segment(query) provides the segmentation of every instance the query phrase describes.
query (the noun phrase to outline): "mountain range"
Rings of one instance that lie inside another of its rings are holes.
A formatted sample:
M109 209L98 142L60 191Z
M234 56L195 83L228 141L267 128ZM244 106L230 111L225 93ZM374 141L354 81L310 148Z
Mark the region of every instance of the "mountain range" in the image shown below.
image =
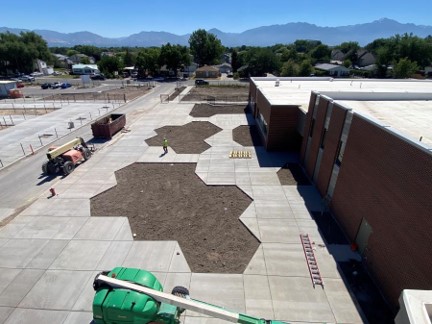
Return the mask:
M216 35L221 41L223 45L229 47L245 45L250 46L269 46L280 43L289 44L299 39L319 40L323 43L329 45L337 45L347 41L356 41L361 45L365 45L379 38L387 38L398 34L411 33L422 38L432 35L432 26L418 25L410 23L403 24L389 18L383 18L372 22L359 24L335 27L321 27L314 24L299 22L280 25L263 26L247 30L240 33L227 33L214 28L207 31ZM178 35L166 32L143 31L126 37L116 38L107 38L87 31L71 33L64 33L48 30L33 30L47 42L49 47L59 46L64 47L70 47L76 45L92 45L102 47L137 46L139 47L160 46L167 43L184 45L188 45L190 34ZM0 33L10 32L18 34L23 31L31 31L25 29L0 27Z

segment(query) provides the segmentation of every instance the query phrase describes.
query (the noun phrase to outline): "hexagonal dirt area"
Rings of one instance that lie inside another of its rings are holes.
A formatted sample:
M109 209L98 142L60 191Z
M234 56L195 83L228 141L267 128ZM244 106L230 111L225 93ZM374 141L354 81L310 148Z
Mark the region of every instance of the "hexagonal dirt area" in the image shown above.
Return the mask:
M259 133L259 130L257 125L242 125L233 129L232 134L233 132L233 140L243 146L263 146L263 141Z
M282 167L277 173L278 177L280 181L281 185L311 185L311 183L301 167L298 163L288 163Z
M91 216L127 216L133 232L138 240L177 240L179 243L192 272L235 273L243 273L250 260L255 253L260 243L238 219L253 200L236 186L207 186L195 173L196 163L191 163L135 163L120 170L116 171L117 185L91 199Z
M222 129L209 122L203 121L194 121L181 126L166 126L156 129L155 132L159 134L144 141L150 146L158 146L162 147L163 138L166 137L170 146L177 154L199 154L207 150L210 146L204 140L213 135L221 131Z

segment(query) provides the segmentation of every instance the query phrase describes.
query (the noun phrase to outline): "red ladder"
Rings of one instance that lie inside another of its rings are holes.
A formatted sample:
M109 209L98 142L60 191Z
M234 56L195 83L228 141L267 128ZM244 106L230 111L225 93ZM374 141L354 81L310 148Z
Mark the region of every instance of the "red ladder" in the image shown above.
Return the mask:
M313 285L314 289L316 285L321 285L323 289L324 288L324 284L320 273L316 259L314 253L312 245L310 241L309 236L308 234L300 234L300 238L303 248L308 266Z

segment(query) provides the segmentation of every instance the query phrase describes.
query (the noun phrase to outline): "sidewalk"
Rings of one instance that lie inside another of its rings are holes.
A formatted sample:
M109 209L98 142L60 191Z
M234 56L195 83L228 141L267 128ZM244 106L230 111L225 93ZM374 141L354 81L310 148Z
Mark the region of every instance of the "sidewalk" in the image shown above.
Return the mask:
M228 159L228 152L242 148L232 140L232 129L240 125L248 125L245 115L218 115L208 118L194 118L188 115L194 104L163 103L130 125L130 132L116 135L111 145L103 147L88 161L56 185L57 196L47 199L50 195L48 191L0 231L0 323L89 323L92 319L91 307L94 294L92 282L96 273L116 266L137 267L152 271L162 283L165 291L170 291L174 286L181 285L189 288L192 298L204 301L254 316L292 322L363 323L359 313L337 269L336 262L326 247L310 211L320 211L320 197L313 187L282 186L276 173L286 162L297 162L297 156L285 153L275 153L266 155L276 167L261 167L256 154L268 154L260 148L247 147L252 153L252 159ZM114 171L134 162L197 162L196 173L207 185L236 185L255 200L239 218L262 243L243 274L192 273L177 242L173 241L134 241L127 218L122 215L118 217L90 217L90 198L116 184ZM176 154L172 151L160 158L160 147L148 147L144 140L155 135L154 129L167 125L182 125L195 120L208 120L223 130L206 140L212 147L201 154ZM308 233L316 247L315 252L325 287L313 287L299 237L300 233ZM220 323L217 319L204 319L202 315L187 310L184 323Z

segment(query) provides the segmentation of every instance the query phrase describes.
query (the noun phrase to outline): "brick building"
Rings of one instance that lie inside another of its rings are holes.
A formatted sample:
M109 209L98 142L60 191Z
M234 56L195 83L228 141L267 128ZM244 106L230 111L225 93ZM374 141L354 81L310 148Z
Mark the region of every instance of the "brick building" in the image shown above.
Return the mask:
M250 101L257 124L265 124L260 129L268 149L283 148L280 144L301 140L300 159L304 169L321 194L329 203L330 211L350 241L357 243L364 262L383 294L392 306L397 307L398 298L403 289L415 289L432 290L432 258L430 253L432 244L432 154L432 83L416 81L342 80L292 79L266 80L262 78L256 78L251 81Z

